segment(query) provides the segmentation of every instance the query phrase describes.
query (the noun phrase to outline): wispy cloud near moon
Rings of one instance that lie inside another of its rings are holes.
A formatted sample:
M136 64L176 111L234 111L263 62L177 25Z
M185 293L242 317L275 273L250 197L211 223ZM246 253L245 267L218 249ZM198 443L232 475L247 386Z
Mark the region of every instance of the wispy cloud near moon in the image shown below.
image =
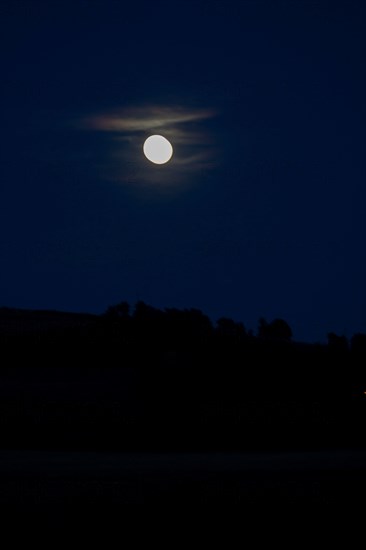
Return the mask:
M148 106L119 109L105 113L101 113L90 116L83 120L82 124L83 128L88 130L108 133L113 139L112 151L106 163L105 170L107 177L123 182L142 184L158 183L165 187L170 187L191 175L207 170L216 165L215 142L214 136L207 128L207 121L217 115L213 110L201 108L197 109L178 106L174 107L168 107L153 105ZM160 133L172 142L174 153L172 161L162 167L154 167L144 157L142 151L143 142L150 134Z
M90 127L98 130L113 132L144 132L161 129L167 130L178 127L183 124L211 118L216 114L211 110L206 109L196 110L190 110L180 107L172 108L153 106L154 107L135 108L127 109L113 113L97 115L88 119L88 123Z

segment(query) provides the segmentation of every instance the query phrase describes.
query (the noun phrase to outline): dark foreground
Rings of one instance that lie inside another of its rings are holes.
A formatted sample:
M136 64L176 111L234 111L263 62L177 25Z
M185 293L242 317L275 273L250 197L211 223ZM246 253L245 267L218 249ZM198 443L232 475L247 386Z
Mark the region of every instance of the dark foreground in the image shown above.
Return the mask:
M362 502L366 486L366 451L338 451L267 453L164 453L15 451L0 451L0 498L2 517L19 525L28 522L43 529L46 525L63 528L71 523L79 525L121 526L129 513L141 518L157 512L183 514L197 510L223 513L230 510L240 514L243 519L248 516L267 517L282 510L302 513L317 509L345 509Z

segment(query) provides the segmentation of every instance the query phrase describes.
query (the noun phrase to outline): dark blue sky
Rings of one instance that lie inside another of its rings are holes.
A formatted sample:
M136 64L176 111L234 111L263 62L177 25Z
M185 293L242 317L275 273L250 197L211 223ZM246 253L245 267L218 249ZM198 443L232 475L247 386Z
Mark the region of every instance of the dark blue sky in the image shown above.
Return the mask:
M157 307L199 307L214 320L227 315L256 330L259 317L287 319L297 340L324 341L329 330L348 336L366 329L366 68L366 4L360 0L277 0L137 2L86 1L60 2L0 0L0 137L0 306L98 312L124 299L133 304L140 299ZM171 140L175 153L170 164L158 167L148 162L142 155L143 140L152 133L161 133Z

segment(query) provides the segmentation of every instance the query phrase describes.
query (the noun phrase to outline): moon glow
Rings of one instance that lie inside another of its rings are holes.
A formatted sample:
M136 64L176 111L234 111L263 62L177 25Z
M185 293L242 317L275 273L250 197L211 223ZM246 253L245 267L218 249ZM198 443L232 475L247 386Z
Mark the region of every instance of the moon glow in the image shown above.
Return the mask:
M164 164L168 162L171 158L173 154L173 148L170 142L164 137L160 135L152 135L145 140L143 147L143 151L147 159L153 163L158 164Z

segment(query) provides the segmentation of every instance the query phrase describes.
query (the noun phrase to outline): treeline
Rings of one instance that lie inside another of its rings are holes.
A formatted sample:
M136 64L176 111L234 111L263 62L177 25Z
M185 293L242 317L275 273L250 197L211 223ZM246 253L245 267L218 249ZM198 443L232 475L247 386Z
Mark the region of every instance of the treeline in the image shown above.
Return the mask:
M267 320L260 318L256 332L249 330L241 323L225 317L219 318L214 325L207 315L197 309L156 308L139 301L132 309L126 301L110 306L102 315L71 314L55 312L24 312L17 310L0 310L0 345L2 352L0 367L61 366L68 369L107 368L134 368L151 371L156 377L158 369L191 369L197 378L199 371L209 371L212 379L215 371L225 372L226 379L234 369L246 378L248 387L250 380L262 379L262 389L269 386L276 387L276 391L284 394L296 378L299 387L297 391L323 391L324 387L338 384L343 390L356 387L358 392L366 383L366 334L356 334L348 341L344 336L328 333L328 344L296 342L293 338L291 327L284 319Z
M366 417L366 334L356 334L349 342L344 336L329 333L327 344L295 342L290 325L283 319L259 320L257 331L247 330L242 323L222 317L214 324L201 310L168 308L161 310L139 301L132 309L126 301L108 308L102 315L60 314L56 312L24 312L17 310L0 310L0 428L2 435L0 446L64 446L103 448L213 449L335 446L364 446L361 435Z
M70 313L0 309L0 346L2 350L1 366L36 364L49 365L62 364L66 367L84 368L96 363L99 367L136 367L140 368L179 367L198 369L237 368L246 370L254 378L257 372L265 370L267 379L273 377L273 371L278 377L283 370L285 376L308 369L304 382L313 378L313 371L317 378L328 377L325 373L331 368L331 379L340 378L348 383L364 384L364 366L366 359L366 334L355 334L349 341L345 336L329 333L327 344L299 342L293 339L292 329L284 319L275 318L272 322L260 317L256 331L248 330L242 323L222 316L214 323L201 310L172 308L158 309L139 300L132 309L126 301L110 306L102 315L76 314Z

